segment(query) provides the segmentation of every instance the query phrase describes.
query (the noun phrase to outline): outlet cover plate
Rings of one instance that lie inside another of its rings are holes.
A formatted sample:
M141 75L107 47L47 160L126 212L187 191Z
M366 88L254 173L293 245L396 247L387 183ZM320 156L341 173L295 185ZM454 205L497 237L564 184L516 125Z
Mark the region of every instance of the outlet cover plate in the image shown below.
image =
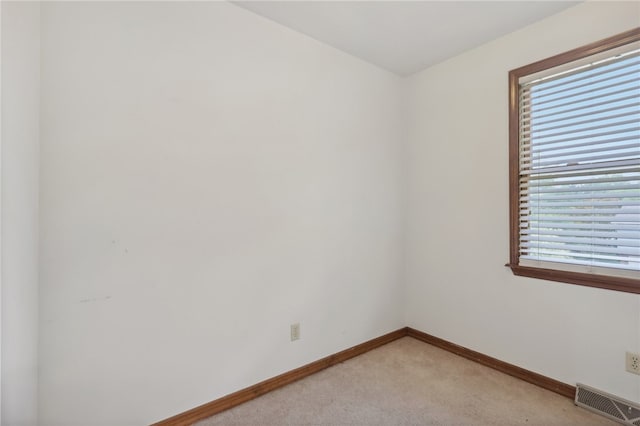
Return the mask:
M628 352L626 352L626 371L630 372L631 373L640 375L640 354Z
M300 324L298 323L294 323L296 324L291 324L290 329L290 335L291 341L299 340L300 338Z

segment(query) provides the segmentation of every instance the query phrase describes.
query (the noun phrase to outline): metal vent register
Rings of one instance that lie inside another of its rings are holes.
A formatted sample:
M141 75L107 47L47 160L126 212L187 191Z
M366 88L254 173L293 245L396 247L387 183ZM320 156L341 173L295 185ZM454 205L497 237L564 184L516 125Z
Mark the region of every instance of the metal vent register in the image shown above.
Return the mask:
M636 403L611 395L599 390L578 383L575 399L575 404L579 406L604 416L623 424L633 426L640 426L640 406Z

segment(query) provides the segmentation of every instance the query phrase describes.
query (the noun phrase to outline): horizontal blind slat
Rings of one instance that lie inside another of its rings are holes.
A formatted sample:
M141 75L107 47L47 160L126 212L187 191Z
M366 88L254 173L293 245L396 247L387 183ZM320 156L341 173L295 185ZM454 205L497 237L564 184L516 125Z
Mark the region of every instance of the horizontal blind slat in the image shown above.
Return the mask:
M612 261L617 262L621 261L626 262L640 262L640 256L621 254L617 255L613 254L599 253L586 253L581 251L566 249L568 250L563 250L544 247L537 248L527 247L524 252L531 254L533 252L537 252L541 254L588 259L604 261Z
M579 140L583 140L586 138L592 138L606 137L612 135L618 135L622 133L634 133L640 131L640 126L635 121L631 121L629 126L622 129L616 129L608 126L602 127L610 130L592 133L587 136L577 136L568 137L557 139L544 141L544 140L536 144L540 146L544 145L553 144L564 142L569 142ZM525 145L530 139L530 135L523 135L521 139ZM606 138L602 139L606 141Z
M618 96L614 99L605 100L603 101L593 102L587 105L580 105L565 109L562 114L565 114L577 111L583 111L586 109L593 109L605 105L611 105L612 103L628 101L630 100L634 101L638 99L638 93L627 93L622 96ZM539 111L535 113L535 118L540 119L550 117L554 117L554 118L558 116L557 112L549 112L541 115ZM520 118L526 118L531 116L531 113L526 111L521 111Z
M575 135L572 137L586 138L593 137L594 131L604 129L614 129L621 133L632 131L638 127L633 125L638 123L638 115L640 115L640 110L638 111L631 111L616 118L624 118L624 120L615 120L614 118L608 117L603 122L596 125L588 126L584 126L577 128L569 128L563 126L564 131L559 131L552 133L542 134L545 132L536 131L536 136L540 142L552 142L562 140L559 136ZM523 140L526 141L531 137L531 132L523 132ZM621 126L626 126L631 124L631 126L621 128Z
M553 86L549 86L544 89L533 92L526 89L521 92L521 99L525 100L534 96L538 99L545 99L550 96L552 96L569 91L600 84L627 76L632 76L637 75L638 71L634 68L640 64L640 61L631 61L631 62L606 70L572 81L570 84L564 83ZM555 88L560 88L557 90L552 90ZM594 78L600 76L602 78Z
M531 256L525 253L521 253L521 259L539 262L549 262L554 264L561 263L572 265L577 265L589 267L602 268L608 271L611 269L610 275L611 274L615 275L615 272L621 270L637 271L640 267L640 262L635 261L632 259L623 263L619 262L614 263L615 267L612 266L612 262L602 261L595 259L584 260L575 258L571 259L560 257L555 257L543 254L536 254L535 256Z
M625 86L630 85L629 89L635 89L637 84L640 80L637 75L635 72L631 78L600 86L595 86L598 88L591 87L585 90L572 93L573 88L569 88L559 93L565 93L565 96L553 96L542 98L536 98L535 102L532 98L529 104L532 110L538 110L539 106L553 104L553 108L561 106L556 103L562 101L567 102L570 100L572 103L585 101L589 99L594 99L603 96L599 91L606 91L610 89L618 90L622 90ZM523 98L523 102L527 102L527 98ZM592 95L588 97L583 96L587 94Z
M527 83L522 86L522 91L535 91L539 92L575 82L585 78L588 78L599 75L604 72L628 67L632 67L636 65L635 59L640 56L640 50L638 51L631 51L621 56L609 58L607 61L594 66L587 70L578 68L574 70L554 76L548 76L542 81L535 81ZM553 81L559 81L554 84Z
M627 142L638 141L638 136L633 134L629 135L612 138L608 138L592 140L582 141L575 143L554 143L552 142L540 145L536 144L537 150L532 151L532 145L526 142L522 144L520 152L523 159L530 160L533 155L532 153L539 152L545 152L576 148L595 146L603 147L604 146L614 144L620 142Z
M578 230L590 230L592 229L613 232L620 231L637 231L637 224L612 223L578 222L554 222L549 221L539 226L532 224L526 224L523 229L555 229Z
M577 159L576 157L580 157L580 161L591 158L590 154L597 154L606 153L610 156L618 154L622 154L626 155L627 152L635 153L635 151L640 150L640 138L630 143L619 143L614 146L602 146L603 144L586 145L586 147L572 148L541 149L538 151L531 154L532 158L530 157L533 163L548 159L560 159L570 157Z
M640 106L640 101L635 101L618 103L620 102L606 103L606 104L611 105L605 108L598 108L593 110L576 114L565 114L560 116L554 115L550 115L553 117L548 119L540 118L537 114L534 120L528 117L521 119L522 129L526 129L535 126L542 129L546 128L549 124L553 124L565 121L573 124L573 120L580 118L589 117L596 115L608 113L626 109L632 109ZM635 97L631 97L631 99L636 99Z
M584 224L601 222L604 223L609 223L613 222L618 223L625 223L632 224L637 227L639 219L633 215L620 215L614 219L613 221L611 217L603 216L597 216L589 217L565 215L561 216L559 215L549 219L555 223L560 222L576 223L576 224L580 223ZM545 222L535 219L530 219L530 221L535 226L538 222L545 223Z
M563 165L532 168L530 162L525 157L520 164L521 169L520 172L521 178L526 178L531 179L537 176L561 176L569 174L591 171L589 174L595 174L620 173L624 172L624 169L632 168L640 164L640 158L616 159L598 163L597 165L591 164L567 164Z
M629 257L630 258L636 256L640 261L640 247L634 247L618 246L614 247L592 244L571 244L571 242L544 242L538 241L536 242L524 241L520 247L529 249L533 248L548 249L567 251L574 253L584 254L588 256L617 254Z
M552 111L556 114L566 112L563 107L573 107L567 110L572 111L576 104L583 104L594 100L598 100L603 97L600 95L592 95L584 98L578 101L572 100L563 102L549 106L540 108L532 109L528 112L525 108L522 113L526 114L539 113ZM638 96L639 87L633 87L628 87L622 88L609 92L606 96L615 96L620 95L620 99L627 96L636 97ZM582 105L582 108L588 108L593 105ZM606 100L604 103L608 103Z
M547 208L570 207L593 207L616 206L640 206L640 200L630 199L619 199L615 201L602 201L591 198L584 198L583 200L570 202L566 201L562 202L543 200L536 202L525 201L519 203L520 209L528 209L534 207Z
M571 162L566 160L560 159L546 159L543 161L531 161L532 167L538 167L540 168L550 166L556 166L564 164L571 163ZM598 155L591 155L587 157L582 158L580 162L576 161L573 163L578 164L587 162L593 163L593 167L598 167L598 161L609 160L613 157L611 155L603 154ZM636 154L635 150L631 149L630 150L617 152L613 158L620 160L635 159L637 154Z
M627 239L637 241L640 245L640 239L635 232L629 231L623 231L615 229L604 230L600 229L582 230L573 229L569 230L565 230L554 228L529 228L521 230L522 237L523 239L534 238L540 238L540 236L559 236L578 237L601 238L616 238Z
M616 113L610 114L603 114L603 111L598 111L599 116L577 121L571 121L569 125L572 127L595 123L607 120L610 120L632 116L637 116L640 112L640 108L637 108L633 105L625 108L615 108L611 111ZM531 124L523 125L522 130L524 134L528 134L534 131L539 132L542 136L542 133L558 129L565 129L569 123L565 123L563 124L557 124L549 126L544 126L537 124ZM624 110L624 112L618 112L616 111ZM589 114L592 116L597 114ZM637 104L640 107L640 104Z
M525 188L536 187L541 193L546 191L545 187L553 187L557 188L564 187L570 187L571 190L576 191L583 188L587 184L604 184L618 182L633 183L640 180L640 176L636 176L624 174L617 175L612 173L609 177L600 177L603 175L562 176L554 175L529 176L521 182L521 188ZM609 189L607 185L603 189Z

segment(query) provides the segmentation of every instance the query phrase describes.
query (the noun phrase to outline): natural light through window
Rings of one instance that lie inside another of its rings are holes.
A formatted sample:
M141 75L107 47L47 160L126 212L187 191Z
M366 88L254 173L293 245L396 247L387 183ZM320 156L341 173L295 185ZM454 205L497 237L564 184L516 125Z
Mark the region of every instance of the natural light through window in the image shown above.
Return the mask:
M517 97L515 102L517 122L512 124L512 138L517 130L517 183L512 175L512 267L539 269L562 272L583 274L582 279L590 275L627 278L626 285L640 277L640 46L635 42L531 73L516 75Z

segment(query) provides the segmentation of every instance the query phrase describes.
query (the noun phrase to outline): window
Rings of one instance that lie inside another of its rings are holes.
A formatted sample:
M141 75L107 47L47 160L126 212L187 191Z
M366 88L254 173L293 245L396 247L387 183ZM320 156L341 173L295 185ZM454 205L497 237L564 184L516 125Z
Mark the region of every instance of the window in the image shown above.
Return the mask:
M619 35L513 70L509 74L510 200L510 268L517 275L636 293L640 293L640 27Z

